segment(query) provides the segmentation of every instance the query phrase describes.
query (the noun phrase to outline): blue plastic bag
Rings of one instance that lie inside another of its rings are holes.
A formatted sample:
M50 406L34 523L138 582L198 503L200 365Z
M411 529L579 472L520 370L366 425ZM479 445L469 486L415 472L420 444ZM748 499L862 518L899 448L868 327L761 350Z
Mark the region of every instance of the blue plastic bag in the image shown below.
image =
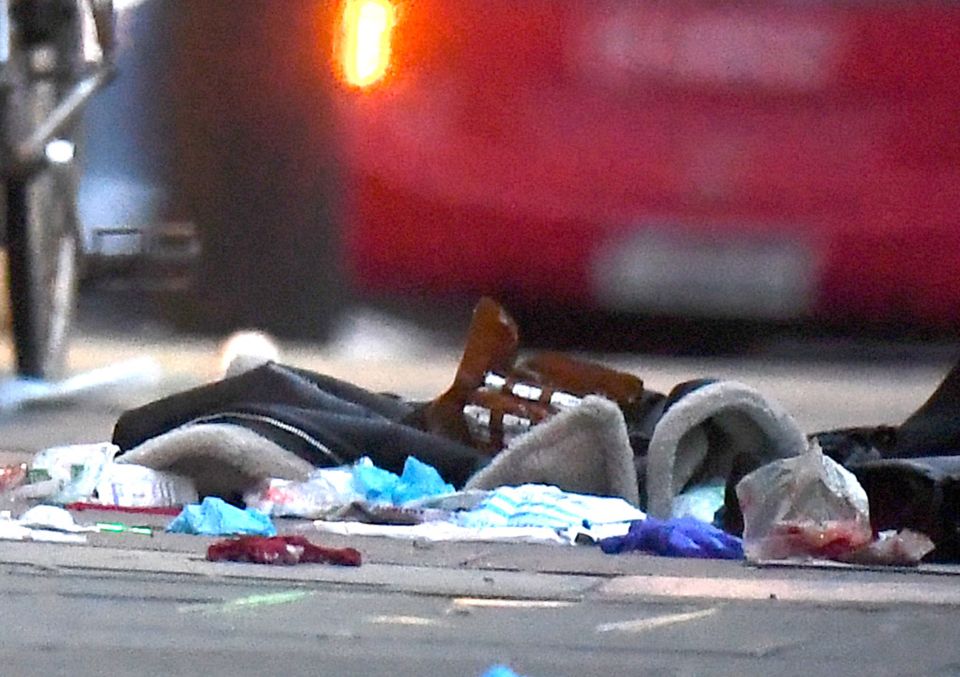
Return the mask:
M199 504L184 506L181 512L166 528L166 532L213 536L236 535L251 535L274 536L277 532L269 516L250 508L243 510L227 503L220 498L208 496Z

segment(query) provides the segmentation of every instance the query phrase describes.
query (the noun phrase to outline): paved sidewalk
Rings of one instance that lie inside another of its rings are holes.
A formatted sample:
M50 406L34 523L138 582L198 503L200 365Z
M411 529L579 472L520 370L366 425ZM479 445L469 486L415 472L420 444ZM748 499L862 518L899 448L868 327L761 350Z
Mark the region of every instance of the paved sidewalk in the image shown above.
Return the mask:
M842 569L756 568L735 562L665 559L634 554L611 556L591 547L448 543L431 544L375 538L309 537L325 545L358 547L365 561L358 569L319 565L276 566L205 562L203 554L211 538L168 534L154 536L94 534L87 545L0 542L0 601L10 622L0 625L0 656L12 675L184 674L283 674L477 676L494 663L505 663L529 677L633 675L954 675L960 670L960 633L956 621L960 600L955 568L925 568L909 572ZM86 522L103 516L85 511L79 515ZM281 528L301 531L302 524L283 522Z
M394 591L447 595L507 596L523 598L690 599L745 600L769 599L823 605L849 604L860 605L917 604L960 607L960 565L922 565L916 568L857 567L836 563L773 563L759 567L736 561L664 558L632 553L607 556L598 547L474 542L432 542L382 537L350 537L317 532L308 520L275 519L280 534L298 534L327 547L356 547L364 557L361 568L308 564L281 566L206 562L206 548L218 538L162 532L170 517L85 510L73 512L78 524L92 524L99 521L152 525L154 536L125 533L89 533L85 545L0 541L0 563L77 574L132 572L218 578L236 578L272 582L326 583L381 587Z

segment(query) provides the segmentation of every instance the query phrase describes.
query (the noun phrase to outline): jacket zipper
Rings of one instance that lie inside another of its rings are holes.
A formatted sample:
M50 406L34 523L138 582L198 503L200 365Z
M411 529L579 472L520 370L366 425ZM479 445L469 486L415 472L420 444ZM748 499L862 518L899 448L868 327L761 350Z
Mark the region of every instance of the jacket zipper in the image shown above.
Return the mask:
M228 411L201 417L188 421L185 426L197 424L210 423L232 419L246 420L263 423L290 434L299 438L324 455L336 465L346 465L343 460L327 446L301 429L287 423L265 415Z

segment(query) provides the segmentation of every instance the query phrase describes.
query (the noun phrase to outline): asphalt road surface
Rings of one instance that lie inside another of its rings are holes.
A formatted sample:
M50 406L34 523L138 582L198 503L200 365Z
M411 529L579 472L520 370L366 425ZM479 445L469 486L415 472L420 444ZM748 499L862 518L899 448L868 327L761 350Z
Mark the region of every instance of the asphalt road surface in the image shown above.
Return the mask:
M958 674L960 667L955 605L935 604L819 605L760 600L606 598L602 595L558 594L534 599L404 592L400 583L394 588L222 580L161 574L55 573L7 565L0 583L5 622L0 627L0 651L4 674L93 676L145 674L477 676L497 662L529 676L644 675L829 675Z

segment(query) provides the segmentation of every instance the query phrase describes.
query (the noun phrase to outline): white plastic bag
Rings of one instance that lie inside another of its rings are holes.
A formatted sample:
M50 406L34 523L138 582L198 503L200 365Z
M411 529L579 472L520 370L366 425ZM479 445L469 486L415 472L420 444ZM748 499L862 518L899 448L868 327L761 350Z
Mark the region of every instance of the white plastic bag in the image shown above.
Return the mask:
M38 452L33 458L28 471L28 483L20 488L23 495L60 504L90 500L95 491L104 467L112 463L114 457L119 451L118 446L108 443L92 443L52 447Z
M744 520L744 550L748 560L786 559L794 557L841 558L873 541L867 494L854 475L825 455L816 443L812 443L807 451L798 456L769 463L744 477L735 487Z
M253 490L244 495L245 505L275 517L299 517L315 519L323 517L355 501L361 501L364 497L354 489L354 474L351 466L316 469L306 481L294 481L278 479L269 479L262 482Z

